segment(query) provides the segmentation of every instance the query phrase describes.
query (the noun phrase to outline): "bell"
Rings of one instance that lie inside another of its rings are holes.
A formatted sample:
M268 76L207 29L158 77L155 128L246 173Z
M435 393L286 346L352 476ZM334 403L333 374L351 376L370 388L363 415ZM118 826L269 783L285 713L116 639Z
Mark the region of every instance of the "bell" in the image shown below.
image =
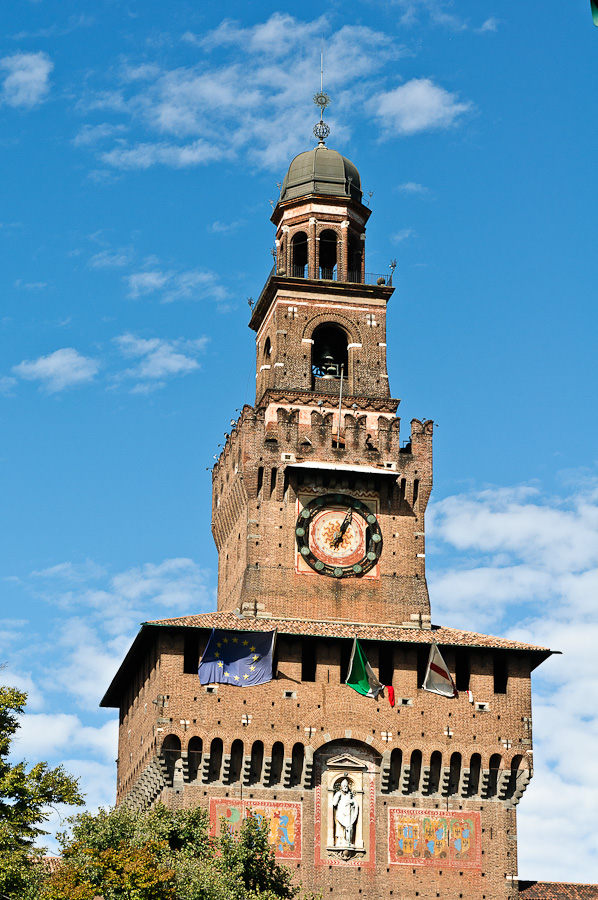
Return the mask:
M338 377L338 363L336 362L331 350L328 346L324 346L321 351L319 363L322 372L324 376L329 378Z

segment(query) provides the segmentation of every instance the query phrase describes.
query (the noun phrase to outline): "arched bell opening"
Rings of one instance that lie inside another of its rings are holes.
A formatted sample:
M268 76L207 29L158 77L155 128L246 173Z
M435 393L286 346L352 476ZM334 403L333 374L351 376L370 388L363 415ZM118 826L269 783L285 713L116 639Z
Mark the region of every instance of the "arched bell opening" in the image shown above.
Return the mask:
M313 332L312 357L312 390L316 390L320 387L325 388L325 382L333 380L340 380L342 371L344 380L348 375L348 343L346 334L339 326L327 324L319 327Z
M181 742L178 736L170 734L166 736L162 743L161 753L167 768L168 775L171 781L174 777L175 765L181 757Z
M308 259L308 238L305 232L300 231L293 235L291 242L291 269L293 277L305 278Z
M327 229L320 234L319 241L319 278L329 280L335 280L337 276L337 235L333 230Z
M348 246L348 282L362 283L362 262L363 252L362 241L356 235L349 235Z

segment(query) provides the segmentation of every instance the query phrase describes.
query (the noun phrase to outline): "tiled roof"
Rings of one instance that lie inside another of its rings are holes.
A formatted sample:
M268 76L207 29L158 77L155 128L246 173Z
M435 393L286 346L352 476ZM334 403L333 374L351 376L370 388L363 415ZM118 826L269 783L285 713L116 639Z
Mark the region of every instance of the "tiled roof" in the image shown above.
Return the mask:
M524 900L598 900L598 885L584 884L560 883L528 881L519 881L519 896Z
M211 628L215 627L243 631L269 631L276 628L280 634L290 634L342 638L357 637L364 640L391 641L406 643L431 643L433 639L439 644L445 645L535 651L547 655L552 652L547 648L507 639L442 627L433 626L431 630L405 626L348 622L336 620L303 620L288 618L239 618L229 611L208 613L150 621L143 624L151 626Z

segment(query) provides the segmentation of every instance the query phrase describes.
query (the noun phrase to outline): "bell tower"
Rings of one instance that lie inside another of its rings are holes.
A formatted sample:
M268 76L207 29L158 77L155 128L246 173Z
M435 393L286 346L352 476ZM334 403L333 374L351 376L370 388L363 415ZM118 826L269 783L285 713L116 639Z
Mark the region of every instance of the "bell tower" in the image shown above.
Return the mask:
M394 290L392 276L367 273L364 239L370 210L363 205L359 172L351 162L325 144L327 128L320 119L317 146L292 160L271 218L276 230L276 262L252 311L250 325L256 337L256 397L235 422L213 471L212 529L219 554L217 611L145 622L101 703L119 708L118 802L145 808L160 800L173 808L206 806L215 837L224 823L234 832L248 814L268 824L276 858L292 867L305 885L338 900L438 900L518 900L516 807L533 773L530 672L551 653L550 649L431 624L425 573L424 515L432 486L432 422L414 419L403 442L386 366L386 311ZM272 677L253 685L232 665L269 641ZM427 682L426 671L438 659L456 682L452 697L439 696ZM198 680L198 664L215 639L222 676ZM354 659L360 660L367 686L354 677Z
M318 146L292 160L271 218L276 228L276 262L252 311L250 326L256 333L256 407L245 406L213 471L213 533L219 553L218 610L238 610L245 616L287 616L305 619L326 618L430 627L430 609L425 577L424 514L432 486L432 422L412 421L409 438L401 444L398 400L391 397L386 361L386 310L393 293L392 275L368 274L365 262L366 226L371 211L362 203L361 179L357 168L337 151L327 147L321 134Z

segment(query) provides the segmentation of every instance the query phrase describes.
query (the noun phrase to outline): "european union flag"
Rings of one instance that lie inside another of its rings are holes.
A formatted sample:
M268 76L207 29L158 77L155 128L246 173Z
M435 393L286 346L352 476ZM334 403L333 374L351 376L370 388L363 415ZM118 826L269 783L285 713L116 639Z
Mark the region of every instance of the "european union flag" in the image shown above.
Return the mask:
M240 686L259 685L272 680L273 655L276 632L246 632L218 629L213 629L205 651L200 661L198 672L201 684L224 683Z

